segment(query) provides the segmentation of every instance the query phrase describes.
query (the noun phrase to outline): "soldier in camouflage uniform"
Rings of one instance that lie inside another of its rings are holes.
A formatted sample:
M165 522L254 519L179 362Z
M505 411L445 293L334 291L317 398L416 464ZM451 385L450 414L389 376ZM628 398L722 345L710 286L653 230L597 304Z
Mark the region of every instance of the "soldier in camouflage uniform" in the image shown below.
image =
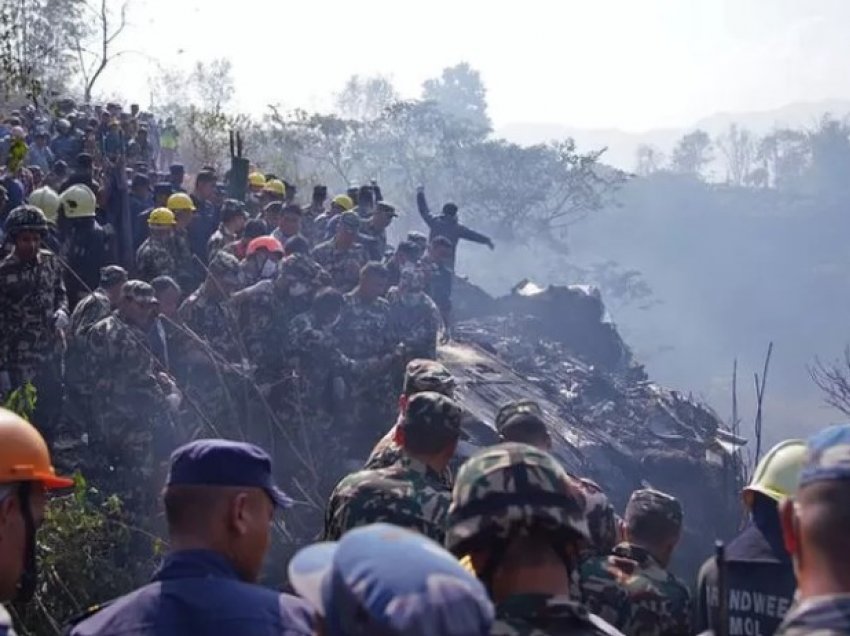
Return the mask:
M238 406L233 402L240 392L233 390L238 387L241 376L238 365L242 364L244 358L236 314L230 302L230 295L240 287L240 266L237 257L220 250L209 265L209 273L204 283L184 300L178 311L178 315L188 333L184 341L185 350L180 353L186 372L186 389L195 405L203 412L202 416L193 411L188 416L190 422L195 422L195 416L201 419L201 424L212 425L215 429L210 432L220 436L229 436L239 433L227 428L235 423L236 413L230 411Z
M423 359L413 359L406 365L402 393L399 399L399 413L395 424L390 430L376 445L366 462L364 469L378 469L390 466L400 459L402 452L401 446L396 440L399 425L403 419L410 398L415 394L427 391L437 392L454 399L455 382L454 378L445 366L435 360ZM452 482L450 473L444 481L450 487Z
M369 260L368 255L364 247L356 242L360 225L360 221L356 213L346 212L340 215L335 237L320 244L313 250L312 256L331 276L333 287L344 293L349 292L357 286L361 269Z
M505 404L497 411L494 426L503 441L525 443L550 453L552 447L552 440L544 418L544 414L538 403L528 399L522 399ZM586 514L591 540L582 551L582 559L609 554L617 542L617 518L613 507L603 489L595 482L590 479L569 475L576 481L583 492L586 502Z
M416 245L409 241L402 241L398 245L391 258L387 260L386 266L389 276L388 283L391 287L400 285L401 270L406 267L418 266L419 262L419 251Z
M364 470L345 477L334 490L329 501L326 515L324 539L337 541L344 533L352 528L376 522L386 522L417 531L439 542L444 540L446 518L451 495L441 476L454 455L460 433L462 410L453 400L437 392L424 392L412 396L400 426L400 440L403 452L399 461L387 468L376 470Z
M387 238L386 229L390 225L394 218L398 216L394 206L384 201L377 202L375 210L367 222L361 224L360 233L372 239L370 242L371 250L370 256L371 260L383 261L387 251L388 242Z
M179 406L180 396L172 380L163 374L155 374L154 359L148 346L147 335L159 311L153 288L143 281L131 280L123 285L118 310L91 327L88 337L88 363L98 370L98 381L92 393L93 423L89 430L92 457L100 461L99 465L87 467L93 481L100 489L121 494L128 509L138 513L141 520L151 513L156 500L156 469L174 443L171 415Z
M297 315L310 310L315 294L321 289L330 286L330 276L309 254L309 246L305 237L297 236L290 239L284 248L284 257L280 264L277 276L273 281L261 281L241 291L233 300L239 305L239 320L247 350L252 361L257 365L258 379L263 382L279 379L282 369L282 350L286 345L290 320Z
M155 208L148 217L149 236L138 249L136 255L136 267L139 278L148 282L159 276L168 276L177 279L177 262L174 244L174 229L176 221L172 212L166 208Z
M370 263L363 267L358 286L344 297L344 306L335 330L342 352L356 361L388 355L397 347L398 339L392 331L390 321L389 304L381 297L386 285L386 269L378 263ZM393 369L388 372L361 379L352 385L352 400L351 419L356 438L352 448L353 457L365 458L384 431L384 426L392 418L395 408L394 397L398 392Z
M36 419L48 438L61 410L62 398L61 359L64 347L64 330L69 326L68 301L62 276L62 267L57 257L51 252L40 247L49 224L40 209L26 205L15 208L8 216L5 227L14 250L0 262L0 396L31 381L39 392Z
M691 633L690 623L691 611L690 593L686 585L666 570L681 532L682 522L682 509L678 501L669 495L655 490L643 489L633 493L627 506L625 517L625 542L616 546L610 556L595 557L584 562L580 574L580 588L587 606L626 634L669 635L685 636Z
M281 379L271 391L270 402L290 429L299 431L298 440L306 440L310 453L318 465L328 467L321 472L321 492L328 493L345 472L340 460L348 455L351 431L346 427L348 421L345 416L350 406L344 390L345 385L377 373L382 373L397 360L394 355L354 361L341 353L333 328L343 303L342 294L331 288L325 288L316 295L310 311L298 315L290 323L284 352L285 364Z
M329 227L331 222L344 212L354 209L354 202L348 195L342 194L334 197L328 211L320 215L315 219L314 228L314 244L321 243L333 237L329 234Z
M411 357L433 359L437 358L437 334L442 321L438 308L424 290L424 272L415 266L407 265L401 271L399 285L390 289L386 297L390 307L390 328L392 333L399 337Z
M496 606L496 620L491 633L498 636L618 635L618 631L570 596L570 583L582 545L589 539L584 496L580 487L547 452L523 444L507 443L479 451L460 468L452 497L445 546L472 569L487 588Z
M246 224L248 217L242 202L234 199L226 199L220 212L221 220L219 227L211 236L207 244L207 261L210 262L217 252L223 249L230 244L238 241Z
M798 585L796 602L786 614L777 632L777 636L834 636L850 634L850 579L847 575L850 549L850 448L850 425L845 424L826 428L807 439L805 458L799 481L799 489L796 495L787 498L779 505L784 543L793 560Z
M117 265L109 265L101 269L99 287L79 301L70 318L70 326L65 363L67 388L69 405L75 410L74 415L82 421L89 408L88 401L99 371L90 367L87 363L88 334L94 324L109 316L119 303L122 288L128 279L127 270Z

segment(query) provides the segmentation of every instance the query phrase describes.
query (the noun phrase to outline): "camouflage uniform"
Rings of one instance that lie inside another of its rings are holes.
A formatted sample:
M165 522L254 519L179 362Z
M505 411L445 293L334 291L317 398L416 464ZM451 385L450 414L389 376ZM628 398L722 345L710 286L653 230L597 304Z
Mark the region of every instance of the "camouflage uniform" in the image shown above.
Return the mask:
M450 397L454 395L455 382L450 372L440 363L434 360L422 359L414 359L406 365L402 394L408 397L424 391L434 391ZM394 440L397 423L376 445L366 462L364 468L369 469L377 469L389 467L398 461L402 455L402 449ZM453 480L449 469L442 479L450 488Z
M850 425L845 424L828 427L813 435L807 441L806 455L799 481L798 505L816 507L841 505L836 501L841 501L845 490L850 487ZM776 632L776 636L837 636L850 634L850 594L844 593L827 594L820 596L801 596L798 588L798 600L787 613ZM826 489L819 494L814 495L814 501L804 504L806 490L811 485L822 486L827 482L841 482L839 487ZM840 522L842 532L848 532L845 514ZM842 554L840 563L846 564L846 554ZM813 551L819 547L815 538ZM804 515L808 511L800 510L798 514ZM815 578L818 573L813 571Z
M367 302L356 290L344 295L344 303L335 331L342 353L356 360L386 356L392 352L397 343L391 331L389 319L389 304L382 297ZM351 389L353 404L351 418L358 442L354 452L356 456L361 450L365 457L383 432L387 422L391 420L395 411L395 397L398 391L393 385L394 373L390 371L362 378L353 383Z
M523 444L506 443L482 450L467 461L460 469L453 494L447 526L446 547L459 558L480 550L505 548L505 542L526 530L551 533L553 540L577 545L589 539L589 532L585 512L586 501L578 483L565 472L553 457L544 451ZM617 635L618 631L578 603L565 596L517 593L509 596L496 605L496 619L491 634L506 636Z
M360 270L369 260L367 252L362 245L354 244L346 250L338 249L335 245L335 238L320 244L313 250L312 255L315 261L325 269L331 277L332 286L344 293L349 292L358 285Z
M381 229L368 222L361 225L360 234L371 239L370 244L371 260L383 261L387 251L388 241L385 229Z
M109 316L112 311L109 299L100 287L93 292L83 298L76 306L71 316L67 350L65 364L69 403L80 409L87 409L87 399L91 395L92 389L98 370L92 368L87 362L87 341L89 332L96 323ZM83 416L83 412L79 412L77 416Z
M582 565L580 573L581 592L587 606L609 622L628 634L669 635L690 635L691 602L688 587L661 566L648 550L635 544L622 543L615 547L611 556L591 558ZM674 524L681 526L682 514L678 501L666 494L651 490L639 490L632 495L627 514L663 514Z
M390 308L390 330L400 338L411 358L436 359L437 334L442 320L438 309L432 300L423 292L424 280L423 272L415 268L404 268L400 275L400 285L389 290L387 297Z
M205 278L205 273L202 265L197 262L191 247L191 239L187 230L175 230L172 239L173 249L176 271L174 276L184 293L189 293L197 288Z
M156 239L152 237L148 237L137 250L136 257L136 270L139 278L148 282L159 276L166 275L177 279L177 263L171 241Z
M238 408L234 401L238 396L240 374L227 364L240 364L243 359L236 314L228 298L214 293L210 288L216 284L214 280L208 279L181 304L178 314L185 327L202 340L188 336L184 340L183 362L186 369L186 388L196 405L203 413L202 423L215 425L217 435L231 435L239 432L227 429L235 423L235 413L230 413L230 408ZM211 276L218 280L229 281L234 285L239 279L239 263L235 256L220 251L213 259L209 267ZM193 407L190 422L197 415Z
M157 497L154 473L163 449L172 443L172 428L166 396L154 372L154 359L148 347L147 334L127 321L116 312L92 326L88 336L88 364L98 370L98 381L92 394L93 425L90 429L91 445L102 465L93 468L94 481L99 488L122 494L129 509L139 512L142 517L152 511ZM129 281L121 292L141 302L155 302L153 288L139 281Z
M446 520L452 493L442 480L441 475L425 464L404 453L400 460L388 468L362 471L349 475L338 484L331 496L326 513L324 540L337 540L346 532L356 527L382 521L417 531L441 543L444 539ZM405 418L407 425L439 428L459 434L462 410L449 398L434 392L419 393L411 400Z
M287 293L286 305L290 316L294 316L309 310L315 295L322 288L331 286L332 280L327 271L313 258L306 254L292 254L283 259L279 275L279 282L285 285Z
M238 237L233 233L227 230L224 224L220 224L218 229L212 234L207 244L207 259L209 263L217 252L223 249L230 244L238 240Z
M40 392L41 408L38 421L46 433L51 429L60 411L62 393L60 364L62 353L62 342L56 329L56 311L68 312L68 301L62 277L62 267L57 257L49 250L40 250L32 262L24 262L13 252L0 262L0 371L8 372L12 390L32 381Z

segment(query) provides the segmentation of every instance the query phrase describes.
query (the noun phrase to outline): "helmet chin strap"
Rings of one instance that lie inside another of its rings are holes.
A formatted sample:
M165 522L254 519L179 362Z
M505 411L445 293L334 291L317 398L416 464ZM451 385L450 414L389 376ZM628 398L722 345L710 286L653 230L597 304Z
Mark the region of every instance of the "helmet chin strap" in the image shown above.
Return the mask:
M36 557L36 530L30 503L32 482L22 482L19 488L18 495L23 519L25 524L26 546L24 558L25 569L19 581L15 600L26 603L32 599L36 590L38 575Z

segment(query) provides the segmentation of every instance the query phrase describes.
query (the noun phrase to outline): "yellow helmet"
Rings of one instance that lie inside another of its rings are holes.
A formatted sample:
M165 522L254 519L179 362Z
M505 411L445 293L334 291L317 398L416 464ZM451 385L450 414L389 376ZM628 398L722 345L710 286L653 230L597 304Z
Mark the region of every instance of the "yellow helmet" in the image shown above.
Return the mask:
M171 227L176 225L176 220L173 212L167 208L162 207L153 209L151 212L148 219L148 225L152 227Z
M344 194L336 195L332 200L332 204L335 204L340 207L345 211L351 210L354 206L354 202L349 196Z
M51 187L45 186L33 191L28 198L28 203L40 209L44 214L48 221L55 224L58 218L58 210L61 202L58 194Z
M262 191L270 193L281 197L285 196L286 191L284 183L280 180L276 179L272 179L265 183Z
M187 211L194 212L196 208L190 196L186 193L179 192L169 196L166 207L173 212L182 211Z
M78 184L70 187L62 194L60 198L63 205L65 216L70 219L73 218L90 218L96 216L96 198L94 193L86 185Z
M254 187L263 188L266 184L266 180L263 174L259 172L251 172L248 177L249 186Z
M769 450L761 459L755 469L750 484L743 489L744 500L748 507L752 505L754 493L760 493L778 502L788 496L796 494L800 474L806 453L806 445L803 440L792 439L781 442Z

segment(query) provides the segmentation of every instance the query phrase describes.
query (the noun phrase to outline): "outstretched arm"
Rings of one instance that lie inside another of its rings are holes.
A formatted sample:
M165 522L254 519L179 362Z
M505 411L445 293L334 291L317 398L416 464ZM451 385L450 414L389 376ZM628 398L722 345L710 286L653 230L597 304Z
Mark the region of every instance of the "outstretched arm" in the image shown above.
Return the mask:
M434 222L434 218L429 209L424 192L424 188L420 186L417 190L417 205L419 213L425 223L431 228Z
M492 249L494 249L494 245L491 239L485 235L471 229L463 225L459 225L457 230L459 238L482 244L487 245Z

